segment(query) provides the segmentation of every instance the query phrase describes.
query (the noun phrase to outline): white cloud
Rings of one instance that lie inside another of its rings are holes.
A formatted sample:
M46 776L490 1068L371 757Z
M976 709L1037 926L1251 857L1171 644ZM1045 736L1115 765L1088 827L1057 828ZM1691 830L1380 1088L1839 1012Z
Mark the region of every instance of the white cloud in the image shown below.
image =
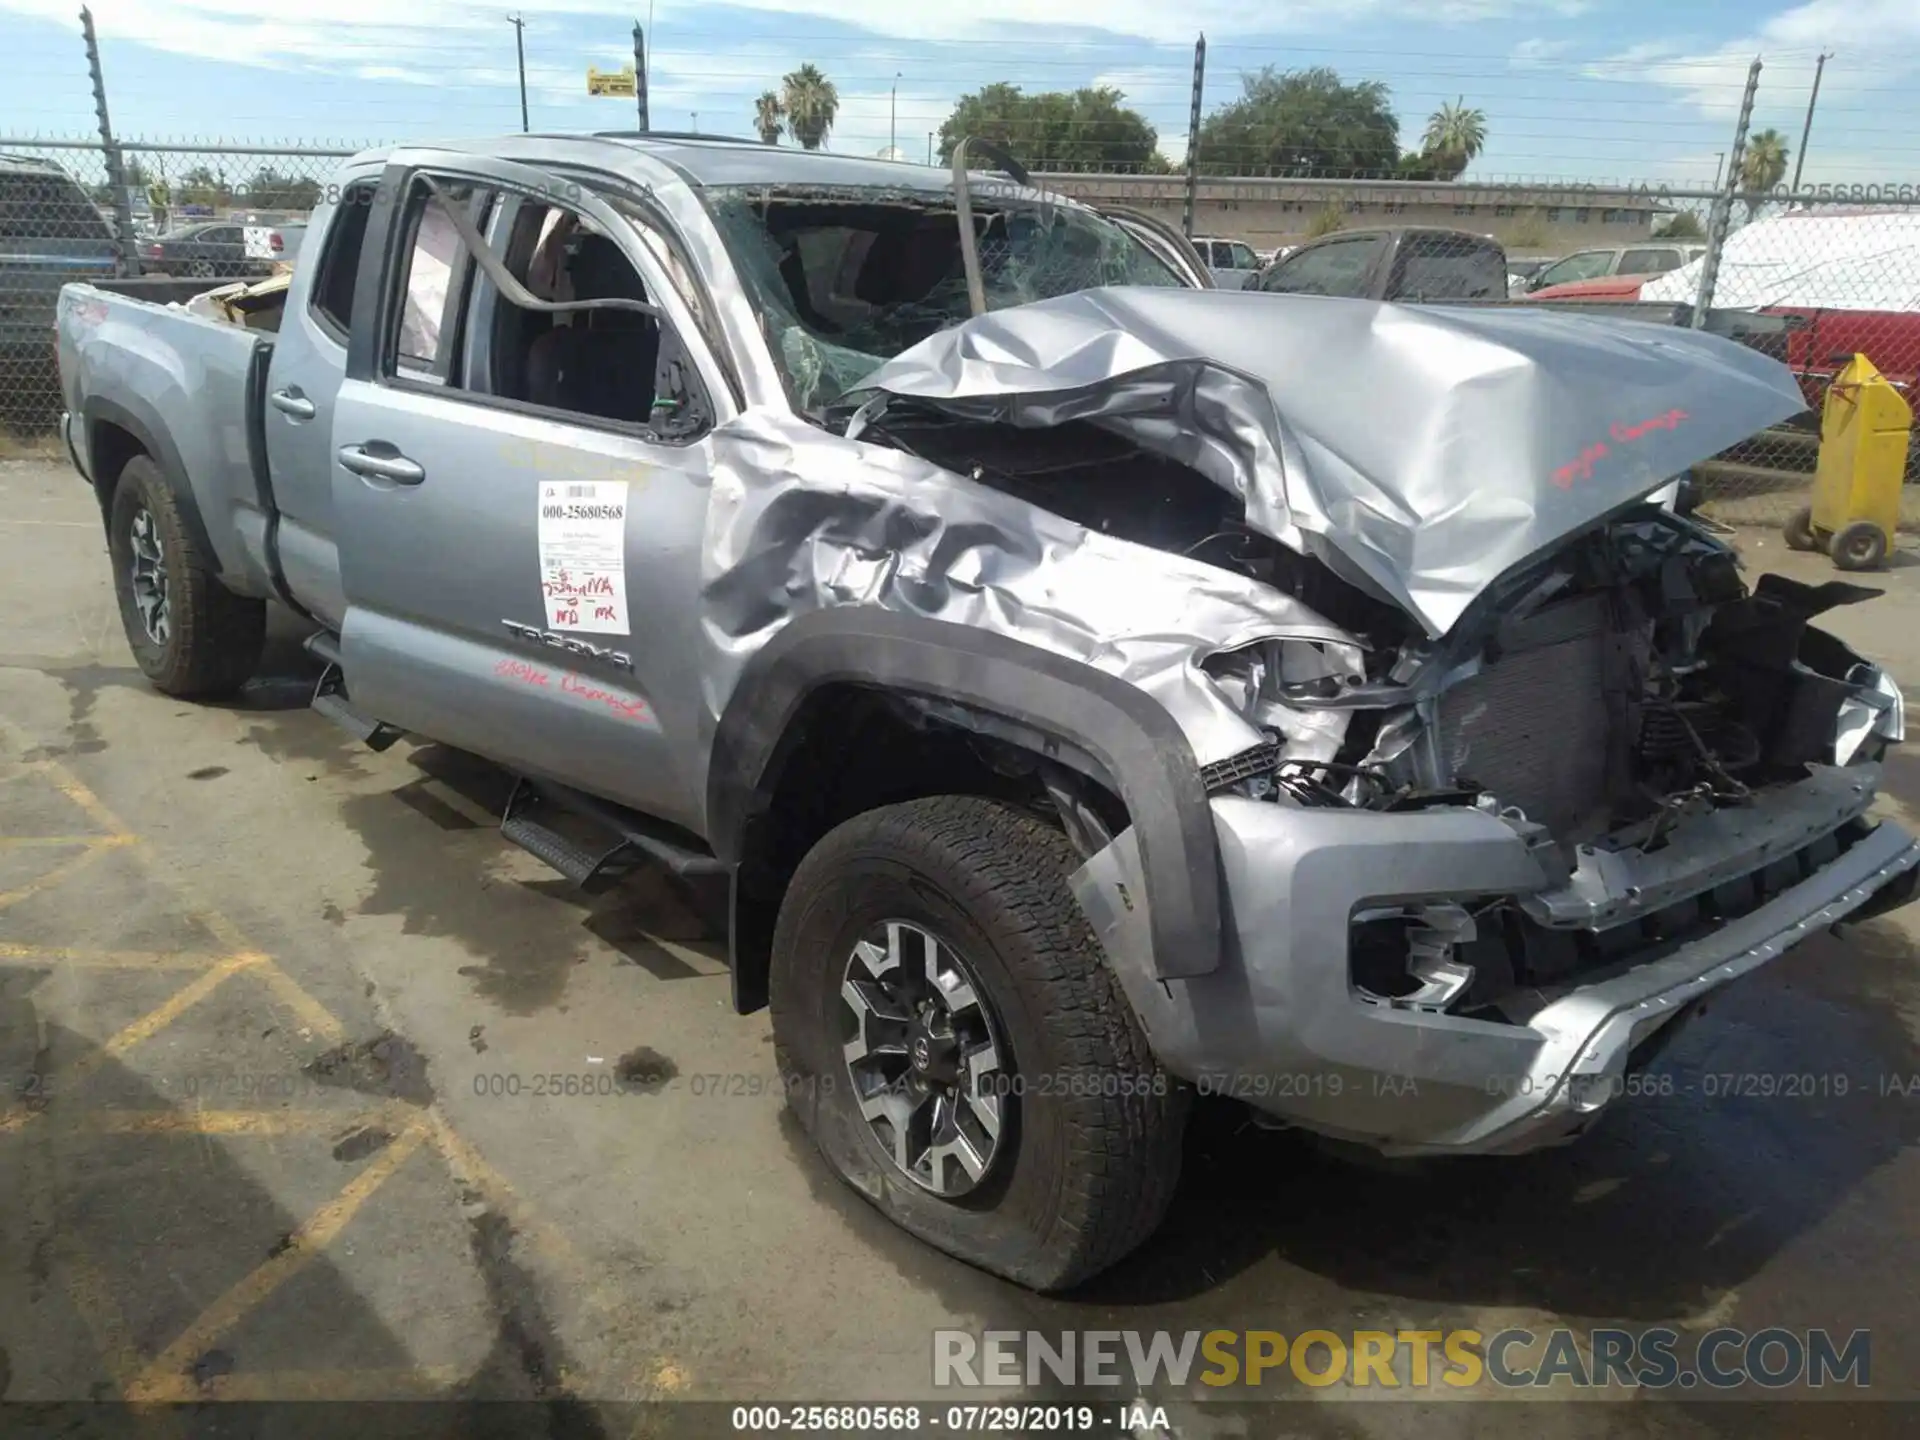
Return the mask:
M1703 49L1680 42L1642 43L1588 65L1585 72L1594 78L1654 84L1669 88L1705 115L1732 117L1739 109L1751 61L1758 55L1763 63L1759 92L1763 104L1789 92L1802 104L1811 82L1816 54L1824 49L1834 55L1822 77L1822 100L1879 88L1893 78L1920 73L1920 4L1914 0L1808 0L1769 18L1750 34Z
M1509 63L1516 69L1537 68L1542 62L1555 59L1566 54L1573 47L1570 40L1550 40L1538 37L1532 37L1518 42L1509 53Z
M1345 33L1368 17L1407 16L1457 25L1531 15L1571 15L1583 12L1592 0L1353 0L1334 8L1318 0L1195 0L1188 6L1169 6L1157 0L1050 0L1042 17L1029 0L971 0L967 5L901 5L895 0L729 0L736 8L858 27L892 39L1007 39L1011 31L1085 29L1158 42L1188 42L1200 30L1214 36L1290 33ZM107 43L134 42L175 53L265 65L365 61L381 49L383 64L480 44L496 48L506 12L451 0L414 0L401 12L388 0L313 0L296 8L260 0L94 0L95 23ZM606 15L625 30L634 12L630 0L526 0L529 36L545 18ZM71 25L72 0L0 0L0 9ZM663 29L700 20L700 10L672 1L656 17Z

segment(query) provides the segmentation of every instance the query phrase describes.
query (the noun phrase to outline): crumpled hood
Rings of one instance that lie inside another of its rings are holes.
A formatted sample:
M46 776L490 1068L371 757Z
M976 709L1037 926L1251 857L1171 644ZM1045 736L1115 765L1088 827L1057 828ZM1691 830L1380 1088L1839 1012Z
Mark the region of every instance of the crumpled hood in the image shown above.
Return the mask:
M1658 489L1690 466L1805 407L1788 368L1733 341L1671 326L1526 308L1414 306L1247 292L1108 287L990 313L936 334L881 366L858 388L929 402L950 413L1034 428L1087 419L1190 466L1245 500L1248 524L1395 600L1437 637L1494 581L1530 556Z

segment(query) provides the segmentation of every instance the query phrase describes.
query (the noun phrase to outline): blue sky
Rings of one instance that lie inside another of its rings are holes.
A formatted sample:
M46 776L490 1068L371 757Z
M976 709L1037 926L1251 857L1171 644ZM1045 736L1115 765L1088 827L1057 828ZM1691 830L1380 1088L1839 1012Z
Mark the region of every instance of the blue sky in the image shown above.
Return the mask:
M661 3L651 15L654 127L749 133L754 96L809 59L836 81L843 105L829 148L870 154L894 140L917 159L959 93L1001 79L1035 90L1113 83L1156 125L1171 159L1183 154L1195 33L1208 33L1207 108L1231 97L1244 70L1329 64L1348 79L1379 79L1390 86L1408 149L1439 102L1460 95L1486 112L1490 141L1470 176L1709 182L1728 143L1749 59L1765 58L1755 123L1776 126L1796 145L1817 53L1830 50L1805 178L1811 182L1920 182L1920 0L1810 0L1794 5L1718 0L1233 0L978 0L959 8L873 0L755 0L736 5ZM96 0L112 116L121 135L151 138L368 142L517 130L519 107L509 10L436 0L307 0ZM0 134L85 137L94 125L73 0L0 0ZM632 123L632 102L585 96L586 66L615 67L629 59L633 7L533 0L523 9L534 128L609 128Z

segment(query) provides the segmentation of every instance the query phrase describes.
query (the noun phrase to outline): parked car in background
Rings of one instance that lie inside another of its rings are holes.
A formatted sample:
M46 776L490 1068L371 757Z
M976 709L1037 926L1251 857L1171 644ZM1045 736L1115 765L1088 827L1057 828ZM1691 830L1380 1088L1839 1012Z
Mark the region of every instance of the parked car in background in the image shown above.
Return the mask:
M287 222L274 224L250 224L243 227L243 249L247 259L264 262L271 266L283 266L291 263L295 257L306 229L306 222Z
M1534 292L1571 282L1593 280L1610 277L1647 276L1675 270L1704 254L1705 244L1651 241L1639 244L1579 250L1543 267L1531 277L1529 289Z
M84 189L58 165L32 157L0 153L0 371L9 382L0 394L0 423L25 430L52 423L59 411L53 340L59 290L63 283L114 276L118 267L118 250L110 227Z
M1260 257L1245 241L1208 237L1195 237L1192 243L1206 262L1217 287L1225 289L1245 289L1262 267Z
M1920 215L1903 210L1868 213L1796 213L1757 220L1730 233L1717 272L1713 305L1719 311L1746 310L1787 319L1789 325L1755 342L1793 369L1810 408L1818 410L1837 371L1856 353L1865 354L1911 400L1920 400ZM1654 277L1611 277L1533 291L1528 300L1691 302L1697 293L1703 263L1697 257L1685 266Z
M1391 227L1378 229L1342 231L1304 244L1262 271L1250 288L1273 293L1300 293L1380 300L1502 299L1507 296L1507 261L1498 241L1465 231L1419 227Z
M1641 275L1601 277L1536 288L1525 288L1515 297L1541 301L1635 301L1639 299L1642 287L1651 277Z
M180 226L147 243L141 251L142 268L149 273L188 277L229 279L263 275L270 272L271 261L249 258L245 245L243 224L235 221L211 221Z
M1510 255L1508 259L1508 274L1509 296L1515 296L1525 293L1534 276L1553 261L1553 257L1514 257Z
M1842 367L1857 353L1864 353L1911 402L1920 402L1920 214L1908 209L1800 213L1763 218L1730 233L1717 270L1714 304L1722 309L1753 309L1799 321L1786 334L1783 358L1794 371L1814 407ZM1699 265L1648 281L1640 295L1649 301L1691 297L1698 284Z

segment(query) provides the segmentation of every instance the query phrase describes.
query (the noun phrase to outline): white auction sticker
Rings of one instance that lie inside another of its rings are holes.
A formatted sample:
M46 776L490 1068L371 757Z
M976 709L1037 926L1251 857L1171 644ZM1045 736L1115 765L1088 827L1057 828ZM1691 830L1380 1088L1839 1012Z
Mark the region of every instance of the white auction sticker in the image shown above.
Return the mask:
M546 622L548 629L629 634L624 578L625 530L628 485L626 481L544 482L540 485L538 537Z

